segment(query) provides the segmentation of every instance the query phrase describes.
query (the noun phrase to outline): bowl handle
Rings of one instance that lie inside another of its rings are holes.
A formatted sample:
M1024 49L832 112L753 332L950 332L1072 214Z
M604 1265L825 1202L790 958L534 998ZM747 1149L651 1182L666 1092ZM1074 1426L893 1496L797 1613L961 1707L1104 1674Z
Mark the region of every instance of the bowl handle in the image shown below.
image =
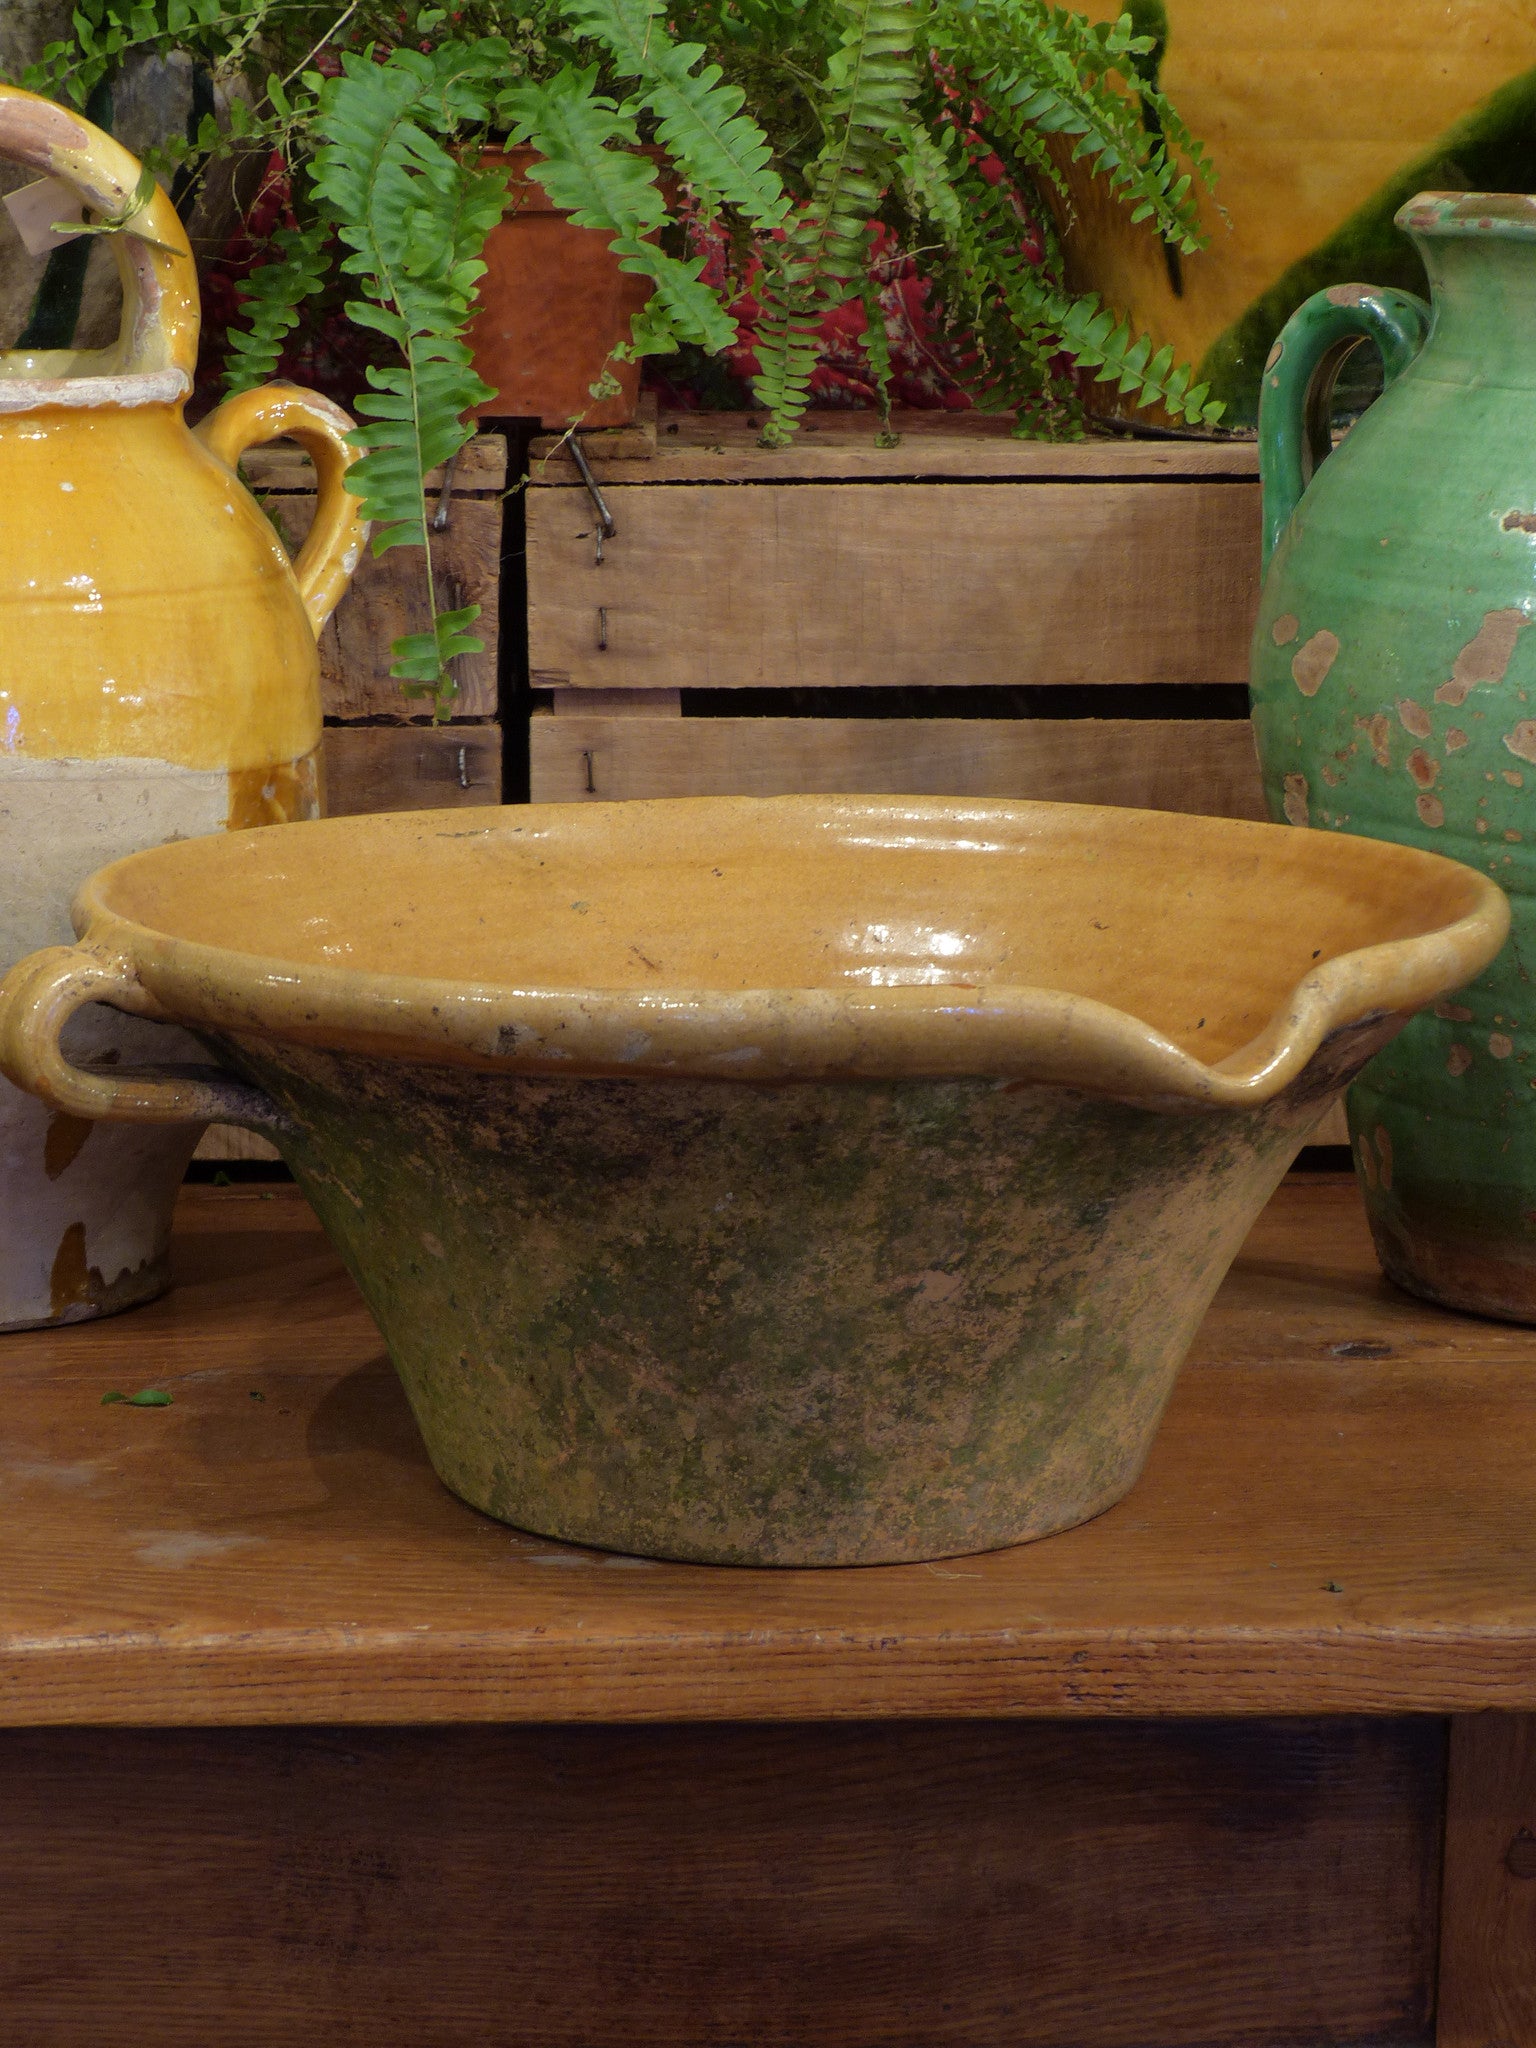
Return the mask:
M277 438L290 438L303 447L315 466L318 488L315 518L293 568L309 621L317 638L340 600L361 557L370 529L362 514L361 500L346 488L345 475L361 453L346 439L355 424L342 409L318 394L293 385L278 383L236 394L222 404L194 430L205 447L231 471L249 448Z
M166 1021L146 995L133 968L118 956L88 944L47 948L20 961L0 983L0 1073L56 1109L82 1118L146 1122L226 1122L278 1135L287 1127L281 1111L261 1090L216 1072L202 1079L171 1068L163 1079L143 1071L88 1070L70 1063L59 1040L70 1017L85 1004L102 1001L128 1013Z

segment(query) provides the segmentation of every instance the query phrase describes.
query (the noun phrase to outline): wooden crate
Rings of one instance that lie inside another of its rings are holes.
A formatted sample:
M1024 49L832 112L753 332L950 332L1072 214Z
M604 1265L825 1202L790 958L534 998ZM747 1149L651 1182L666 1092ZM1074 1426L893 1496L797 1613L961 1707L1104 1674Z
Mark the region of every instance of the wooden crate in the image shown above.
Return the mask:
M440 601L451 607L473 603L482 607L476 630L486 650L458 660L451 723L460 736L452 741L430 725L430 708L405 696L389 672L393 640L426 627L421 558L413 548L366 556L321 640L322 694L327 727L326 760L327 810L334 814L500 801L501 784L497 686L502 508L507 465L505 440L482 434L461 451L444 502L442 470L430 475L427 487L447 515L444 527L432 535L432 559ZM247 478L294 552L313 520L315 502L311 466L298 448L280 444L253 452L243 460Z
M324 739L325 808L328 815L349 815L391 810L441 808L500 803L502 783L501 726L496 723L460 723L441 726L327 726Z
M367 552L321 640L323 706L327 720L413 722L427 716L420 702L406 699L389 673L391 643L402 633L426 629L421 558L415 549L397 549L378 557ZM506 444L499 435L479 435L466 446L456 462L446 507L447 525L432 535L433 574L448 604L478 603L482 608L477 630L487 643L485 654L462 657L455 673L460 690L453 707L454 719L494 718L497 712L496 649L498 636L501 508L506 476ZM301 450L286 443L255 450L242 459L246 477L293 552L300 546L314 516L313 471ZM429 496L440 504L444 472L440 468L427 478Z
M1096 689L1123 712L1125 686L1163 686L1158 708L1173 710L1182 685L1242 685L1258 588L1259 492L1255 449L1246 444L1116 441L1064 446L1014 441L1005 420L914 414L899 418L896 448L876 448L874 419L852 413L812 419L790 450L760 450L750 417L688 414L584 442L617 529L599 548L596 510L564 446L537 443L526 513L532 686L554 692L554 709L533 716L530 780L535 801L739 792L844 791L1052 797L1261 818L1264 813L1249 727L1243 718L1088 716ZM894 718L692 717L682 692L788 688L914 688L930 693L931 716ZM1009 687L1052 692L1073 717L945 717L941 692Z

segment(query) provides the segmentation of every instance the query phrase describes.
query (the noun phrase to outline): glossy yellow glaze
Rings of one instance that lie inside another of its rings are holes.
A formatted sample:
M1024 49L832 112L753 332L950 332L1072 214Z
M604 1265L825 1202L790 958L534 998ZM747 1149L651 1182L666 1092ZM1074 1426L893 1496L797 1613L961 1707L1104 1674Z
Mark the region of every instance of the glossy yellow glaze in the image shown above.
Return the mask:
M303 760L318 747L321 724L316 638L360 556L367 530L343 477L355 454L345 441L352 422L328 401L285 385L239 395L218 409L194 436L181 415L196 359L199 299L190 248L170 200L158 189L129 230L111 237L125 288L122 333L105 351L13 352L0 360L0 760L114 762L255 773ZM130 208L140 166L125 150L77 115L14 88L0 87L0 153L72 184L96 217L119 218ZM296 565L290 563L275 530L233 471L245 448L282 435L300 441L317 463L320 499L313 531Z
M1329 239L1384 186L1517 75L1536 66L1536 11L1520 0L1297 0L1281 7L1244 0L1164 0L1168 43L1158 79L1191 129L1207 146L1220 180L1201 205L1211 244L1181 261L1176 291L1160 239L1085 177L1072 177L1078 224L1070 237L1076 281L1097 291L1193 364L1293 265ZM1120 15L1123 0L1086 0L1080 10L1096 20Z
M272 526L239 482L186 428L177 403L132 408L109 405L0 415L0 637L8 652L0 682L0 743L7 753L34 758L160 760L192 768L253 769L306 754L318 746L321 720L316 642L289 561Z
M77 895L73 916L87 943L16 969L0 1031L0 1067L72 1113L165 1114L163 1092L132 1099L111 1080L68 1082L59 1063L36 1064L61 1007L96 995L162 1020L431 1061L554 1075L686 1075L755 1081L979 1075L1071 1086L1169 1104L1257 1106L1293 1082L1331 1035L1356 1025L1389 1027L1484 967L1509 929L1503 892L1462 865L1398 845L1231 821L1083 806L977 801L802 797L507 808L468 822L461 812L349 818L159 847L102 870Z

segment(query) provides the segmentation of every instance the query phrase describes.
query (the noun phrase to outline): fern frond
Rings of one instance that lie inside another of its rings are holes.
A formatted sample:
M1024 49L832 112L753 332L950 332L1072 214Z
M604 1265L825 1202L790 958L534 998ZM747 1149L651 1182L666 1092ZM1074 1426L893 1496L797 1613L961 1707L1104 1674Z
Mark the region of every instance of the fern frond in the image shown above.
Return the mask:
M896 171L910 212L920 217L925 216L939 227L947 244L962 235L961 203L954 181L960 167L958 138L953 128L940 126L935 134L926 126L913 126L896 158Z
M895 446L898 438L891 430L891 392L893 368L879 289L871 282L865 285L862 296L866 320L864 339L865 354L874 384L881 425L876 437L876 446Z
M1209 401L1209 386L1193 382L1189 367L1176 365L1171 344L1152 355L1149 339L1135 336L1128 322L1119 319L1091 295L1058 298L1052 308L1052 322L1063 347L1079 366L1096 370L1096 382L1116 382L1122 395L1135 396L1138 408L1160 402L1171 416L1192 424L1217 425L1226 407Z
M939 281L950 322L970 331L979 348L978 378L984 389L1025 413L1039 403L1072 409L1068 393L1052 392L1046 366L1053 355L1062 354L1144 406L1160 402L1172 417L1194 425L1215 426L1225 407L1210 400L1208 386L1193 383L1191 370L1175 363L1171 345L1154 353L1149 338L1137 335L1092 295L1074 295L1059 288L1048 273L1025 259L1007 233L1008 201L971 167L957 182L960 210L932 223L945 235L958 218L960 234L949 241L949 261Z
M251 272L238 286L238 297L248 325L243 330L231 328L227 336L227 356L223 382L230 393L250 389L275 377L286 337L298 323L303 303L322 289L330 272L325 250L330 237L327 226L316 223L308 227L279 229L270 239L277 255Z
M766 446L785 445L809 399L809 369L805 367L806 333L823 314L861 292L867 269L868 229L896 163L900 135L917 82L913 38L927 16L926 0L836 0L845 28L828 63L822 105L825 143L808 171L809 197L778 249L769 252L755 394L771 413L762 437Z
M480 606L474 605L435 614L429 631L403 636L394 643L391 674L401 679L403 697L440 699L442 677L459 656L483 651L483 642L467 631L480 615Z
M1211 182L1210 163L1169 106L1163 121L1164 99L1141 80L1136 61L1152 47L1149 38L1135 36L1129 14L1098 24L1060 7L1009 0L945 0L940 39L947 58L969 79L987 110L982 125L1016 154L1038 161L1038 136L1058 135L1071 140L1073 160L1086 160L1137 219L1153 220L1162 233L1187 251L1203 245L1193 193L1194 179ZM1191 168L1184 170L1170 145L1186 154ZM1155 109L1161 126L1144 118Z
M317 125L321 140L311 171L311 192L349 251L341 269L358 280L363 296L347 304L348 317L387 336L399 349L400 364L369 371L370 390L356 402L364 423L352 437L364 453L347 476L374 526L374 552L409 544L423 548L433 647L441 651L465 623L444 635L426 538L424 486L425 473L457 452L474 432L470 411L494 394L475 372L463 337L486 237L506 206L506 173L483 170L450 154L436 137L488 118L491 98L504 79L505 45L489 38L483 43L447 46L432 54L396 48L382 64L369 53L344 59L342 73L321 89ZM444 654L432 679L423 677L421 636L409 636L396 648L395 674L430 687L440 716L456 688Z
M810 382L820 354L820 324L817 316L796 315L772 304L764 309L757 326L757 353L761 371L753 380L754 395L771 416L762 437L765 446L785 446L810 401Z
M665 28L665 0L567 0L564 15L572 28L606 47L616 76L640 81L635 99L657 118L657 136L707 212L721 204L733 206L758 231L771 231L782 224L790 207L782 182L772 163L772 147L758 123L742 111L746 93L740 85L723 83L719 64L694 68L707 53L703 43L674 43Z
M85 107L93 92L112 78L135 53L185 51L206 62L223 77L234 76L251 61L253 49L271 29L274 17L298 12L298 0L76 0L71 15L72 39L46 44L39 59L25 69L20 82L30 90Z

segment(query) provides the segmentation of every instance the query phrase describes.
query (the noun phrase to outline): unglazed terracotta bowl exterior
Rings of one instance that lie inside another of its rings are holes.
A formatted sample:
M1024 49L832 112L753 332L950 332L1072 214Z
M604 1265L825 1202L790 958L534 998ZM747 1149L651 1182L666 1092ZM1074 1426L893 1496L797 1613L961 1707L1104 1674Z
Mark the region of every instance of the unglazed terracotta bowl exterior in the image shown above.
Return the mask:
M70 1115L238 1120L273 1135L376 1314L440 1476L479 1509L550 1537L643 1554L761 1566L926 1559L1007 1545L1069 1527L1113 1504L1135 1481L1192 1334L1256 1214L1337 1093L1413 1012L1479 972L1508 930L1504 895L1472 870L1407 847L1261 825L1094 808L986 800L713 799L349 818L161 847L105 868L75 900L81 945L36 954L0 988L0 1066ZM197 1080L72 1069L57 1036L76 1006L94 1000L192 1029L228 1071Z

